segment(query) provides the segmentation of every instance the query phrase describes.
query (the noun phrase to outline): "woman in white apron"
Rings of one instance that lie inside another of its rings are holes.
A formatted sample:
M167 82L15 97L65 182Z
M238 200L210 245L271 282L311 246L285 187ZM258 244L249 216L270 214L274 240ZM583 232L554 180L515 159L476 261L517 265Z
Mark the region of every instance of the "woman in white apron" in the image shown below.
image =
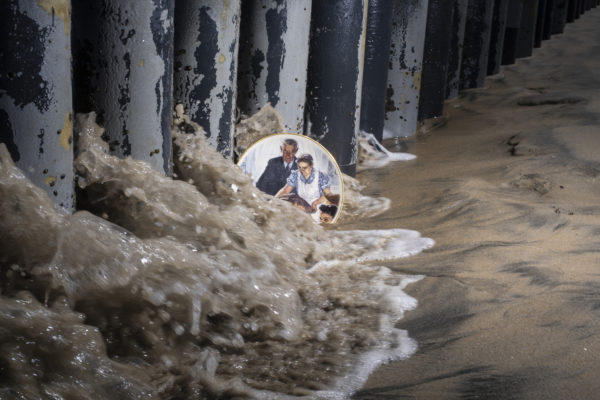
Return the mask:
M327 201L325 195L331 194L330 190L329 177L315 168L313 168L313 157L309 154L303 154L297 158L298 169L293 171L288 178L286 184L276 195L277 198L291 193L295 190L298 195L311 205L312 213L316 212L318 205Z

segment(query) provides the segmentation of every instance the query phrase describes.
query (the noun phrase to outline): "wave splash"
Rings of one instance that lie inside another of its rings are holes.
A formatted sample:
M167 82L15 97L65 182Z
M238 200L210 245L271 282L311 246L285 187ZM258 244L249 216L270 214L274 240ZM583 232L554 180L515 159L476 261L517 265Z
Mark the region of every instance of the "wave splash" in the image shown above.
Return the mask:
M70 215L56 209L44 191L32 184L11 160L5 147L0 144L0 242L4 244L0 257L0 398L154 398L158 399L215 398L285 398L289 396L344 398L360 387L372 369L385 361L411 356L417 344L394 325L406 310L416 307L416 301L401 290L421 277L401 275L367 261L404 257L433 246L433 241L413 231L327 231L288 203L277 201L257 190L240 170L209 147L202 135L189 134L190 122L180 117L174 130L174 170L178 179L167 178L142 161L112 157L101 138L102 132L93 114L78 116L78 156L75 162L82 210Z

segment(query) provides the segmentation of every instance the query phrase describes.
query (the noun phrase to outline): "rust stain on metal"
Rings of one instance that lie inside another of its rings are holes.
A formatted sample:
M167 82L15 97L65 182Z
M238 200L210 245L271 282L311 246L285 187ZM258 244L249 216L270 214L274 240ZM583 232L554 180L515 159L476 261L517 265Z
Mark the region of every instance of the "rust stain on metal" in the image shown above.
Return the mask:
M45 183L49 186L51 187L55 185L56 181L56 177L52 176L49 176L45 178Z
M71 114L72 113L68 112L65 119L65 123L63 127L60 132L60 145L64 148L69 151L71 150L72 134L72 129Z
M64 27L65 35L68 36L70 32L70 0L37 0L38 5L44 9L48 14L57 16L64 22Z

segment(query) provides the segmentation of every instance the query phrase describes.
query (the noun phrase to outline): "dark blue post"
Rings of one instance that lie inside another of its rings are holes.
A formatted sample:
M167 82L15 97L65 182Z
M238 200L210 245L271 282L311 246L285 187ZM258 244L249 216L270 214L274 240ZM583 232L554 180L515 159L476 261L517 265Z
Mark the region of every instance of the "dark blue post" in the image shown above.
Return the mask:
M423 67L419 105L419 121L441 116L444 108L446 82L452 27L452 16L454 9L454 1L444 0L430 0L428 9L423 60Z
M519 30L517 44L516 57L519 58L528 57L532 55L535 36L535 31L537 18L538 0L523 0L523 7L521 23Z
M71 2L47 2L4 0L0 3L0 97L0 142L5 144L14 162L31 181L46 191L55 204L70 212L74 209L73 157L72 142L72 95L70 53L71 34L69 9Z
M238 94L237 105L242 113L248 115L255 114L268 102L282 115L285 131L302 133L304 129L304 110L306 98L306 85L311 14L312 4L311 0L243 0L242 5L242 21L240 29L240 42L238 76Z
M382 141L383 135L388 72L393 10L393 2L386 0L369 0L368 11L362 92L360 126L361 130L374 135L377 140Z
M487 73L488 59L494 4L494 0L470 0L468 10L462 61L461 76L461 89L465 89L483 87Z
M332 153L344 174L355 175L358 148L357 144L359 128L362 78L362 65L364 53L364 34L367 12L367 0L330 0L313 2L311 38L309 53L307 88L306 123L306 133L320 142Z
M547 4L547 0L539 0L538 4L537 19L535 30L534 47L537 48L541 47L543 38L543 32L545 20L546 8Z
M509 0L507 19L502 57L502 65L509 65L515 63L518 38L518 33L521 26L521 18L523 7L522 0Z
M567 14L567 0L554 0L554 11L553 15L552 20L551 34L559 34L563 33L566 22Z
M175 38L174 99L177 104L181 103L191 120L203 127L209 143L226 157L231 157L233 148L235 102L237 66L237 54L240 19L240 1L236 0L225 3L220 0L177 0L175 11Z
M76 112L96 111L101 125L105 127L112 154L123 157L127 156L148 162L154 169L170 175L171 167L171 137L173 64L174 0L73 0L74 106Z
M466 27L467 17L468 0L455 0L454 7L452 29L452 34L449 52L448 69L446 87L446 99L452 99L457 97L460 89L460 73L462 62L462 57L465 31ZM500 0L504 1L508 0Z
M509 0L496 0L494 6L490 44L488 59L488 64L487 75L494 75L499 73L501 64L504 44L504 39L507 21Z

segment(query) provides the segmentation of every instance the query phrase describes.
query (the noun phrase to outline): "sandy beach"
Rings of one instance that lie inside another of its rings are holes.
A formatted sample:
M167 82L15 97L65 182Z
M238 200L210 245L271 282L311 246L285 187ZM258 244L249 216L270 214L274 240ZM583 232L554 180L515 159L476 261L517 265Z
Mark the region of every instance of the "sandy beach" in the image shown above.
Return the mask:
M377 369L354 399L446 398L523 399L590 399L599 397L600 335L600 82L600 8L594 8L534 52L532 57L517 60L515 65L503 66L500 75L488 77L485 88L463 91L458 99L446 104L447 121L441 127L403 141L385 143L389 150L414 153L417 159L358 174L359 181L369 182L366 194L392 198L391 210L371 219L344 224L343 229L407 228L416 230L435 240L437 245L421 254L388 264L393 270L427 276L406 290L420 302L416 310L407 313L398 325L418 341L419 349L410 359L389 364Z

